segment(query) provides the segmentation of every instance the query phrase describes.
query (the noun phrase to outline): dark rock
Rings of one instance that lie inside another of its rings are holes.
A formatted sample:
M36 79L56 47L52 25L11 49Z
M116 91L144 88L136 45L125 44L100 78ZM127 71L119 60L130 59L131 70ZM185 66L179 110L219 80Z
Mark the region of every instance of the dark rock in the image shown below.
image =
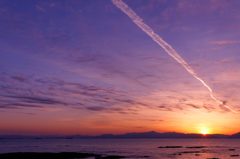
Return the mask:
M51 159L55 158L60 159L79 158L92 157L96 156L100 156L99 155L84 153L67 152L55 153L43 153L27 152L18 152L16 153L10 153L0 154L0 158L3 159L11 159L18 158L31 159L35 158L36 159Z
M229 151L235 151L235 149L229 149Z
M182 146L165 146L167 147L163 147L166 148L182 148Z
M164 147L157 147L160 148L182 148L182 146L166 146Z
M205 148L205 146L194 146L192 147L185 147L188 148Z
M230 155L231 157L235 157L240 156L238 154L236 155Z

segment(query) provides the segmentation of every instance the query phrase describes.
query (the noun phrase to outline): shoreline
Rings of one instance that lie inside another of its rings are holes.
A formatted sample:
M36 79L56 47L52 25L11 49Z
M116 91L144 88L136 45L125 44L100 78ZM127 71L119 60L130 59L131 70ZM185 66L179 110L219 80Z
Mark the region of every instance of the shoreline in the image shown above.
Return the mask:
M0 158L3 159L24 158L22 159L31 159L35 158L40 159L51 159L55 158L60 159L65 159L82 158L91 158L89 157L96 159L115 159L128 158L124 156L107 156L103 157L100 155L88 153L84 153L70 152L61 152L57 153L43 152L14 152L12 153L6 153L0 154Z

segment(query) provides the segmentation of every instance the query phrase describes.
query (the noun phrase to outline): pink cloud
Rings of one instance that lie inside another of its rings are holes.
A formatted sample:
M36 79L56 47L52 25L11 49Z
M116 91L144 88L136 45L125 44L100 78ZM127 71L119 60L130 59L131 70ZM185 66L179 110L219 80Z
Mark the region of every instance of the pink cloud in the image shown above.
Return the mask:
M218 44L221 45L228 44L239 43L240 41L228 41L224 40L226 41L215 41L210 43L214 44Z
M36 5L37 9L45 12L46 10L41 7L38 5Z

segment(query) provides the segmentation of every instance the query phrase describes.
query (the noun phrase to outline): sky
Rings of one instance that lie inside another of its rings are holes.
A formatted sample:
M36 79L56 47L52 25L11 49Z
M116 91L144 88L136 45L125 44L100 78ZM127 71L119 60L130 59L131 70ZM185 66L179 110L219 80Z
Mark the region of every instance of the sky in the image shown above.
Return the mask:
M239 81L240 73L240 0L150 0L123 0L142 20L149 27L170 46L172 47L202 81L211 88L213 96L224 104L218 103L212 98L208 89L171 56L145 32L126 14L110 0L20 0L0 0L0 135L18 134L23 135L49 135L54 134L65 135L76 134L87 135L118 134L153 131L160 132L201 133L206 132L212 134L233 134L239 132L240 122L240 85ZM225 108L226 104L230 109Z

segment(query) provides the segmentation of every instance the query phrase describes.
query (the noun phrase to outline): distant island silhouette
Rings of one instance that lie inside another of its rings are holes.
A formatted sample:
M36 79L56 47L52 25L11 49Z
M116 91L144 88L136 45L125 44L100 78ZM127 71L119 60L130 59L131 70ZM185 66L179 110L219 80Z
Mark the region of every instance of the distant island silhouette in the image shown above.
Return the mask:
M129 133L118 135L109 134L105 134L97 136L79 135L69 135L65 136L57 135L44 135L34 136L14 135L0 135L0 140L3 139L156 139L175 138L220 138L240 138L240 132L237 133L232 135L216 134L209 134L205 135L201 134L188 134L173 132L158 133L154 131L150 131L152 132L133 133Z

